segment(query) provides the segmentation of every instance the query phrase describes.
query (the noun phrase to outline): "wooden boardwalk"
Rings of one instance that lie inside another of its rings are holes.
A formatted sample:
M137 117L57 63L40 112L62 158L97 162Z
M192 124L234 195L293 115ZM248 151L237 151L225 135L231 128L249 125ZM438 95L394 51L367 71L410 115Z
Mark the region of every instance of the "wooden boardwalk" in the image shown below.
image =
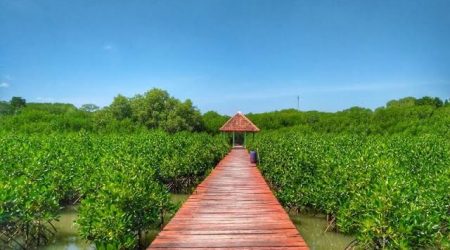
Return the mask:
M249 155L246 149L233 149L217 166L209 176L203 181L152 243L148 249L309 249L286 213L273 194L257 168L249 162Z

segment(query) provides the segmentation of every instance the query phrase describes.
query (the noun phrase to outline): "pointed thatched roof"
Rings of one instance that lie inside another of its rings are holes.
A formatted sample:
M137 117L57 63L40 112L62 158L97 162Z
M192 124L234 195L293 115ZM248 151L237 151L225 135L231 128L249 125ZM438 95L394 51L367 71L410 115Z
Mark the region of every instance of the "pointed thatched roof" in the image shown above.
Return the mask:
M240 112L238 112L238 113L229 119L219 130L225 132L257 132L261 130L255 125L244 115Z

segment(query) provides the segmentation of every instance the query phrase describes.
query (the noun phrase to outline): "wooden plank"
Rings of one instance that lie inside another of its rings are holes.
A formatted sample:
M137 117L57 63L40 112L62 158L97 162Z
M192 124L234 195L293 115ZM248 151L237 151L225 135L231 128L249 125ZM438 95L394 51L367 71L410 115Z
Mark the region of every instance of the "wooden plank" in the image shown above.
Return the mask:
M230 153L223 159L211 173L197 188L172 219L157 236L148 249L264 249L308 249L307 245L285 211L272 193L264 179L254 164L250 164L248 152L244 149L232 149Z

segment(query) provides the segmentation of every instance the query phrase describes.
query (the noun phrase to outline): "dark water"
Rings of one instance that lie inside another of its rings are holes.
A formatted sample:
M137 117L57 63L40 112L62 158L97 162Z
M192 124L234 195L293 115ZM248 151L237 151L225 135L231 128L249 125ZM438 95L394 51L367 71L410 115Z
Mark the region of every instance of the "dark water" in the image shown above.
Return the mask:
M337 233L331 232L324 233L327 225L325 218L321 215L315 216L307 214L291 214L290 217L297 227L299 231L312 250L343 250L353 239L353 237L348 236ZM54 224L58 231L56 236L52 243L40 249L44 250L88 250L95 249L93 245L81 239L77 234L77 226L74 222L77 217L76 207L68 207L62 210L59 222L55 222ZM157 228L149 231L145 238L145 245L149 245L151 241L155 238L159 231ZM188 197L188 195L180 194L174 194L172 197L172 201L181 205ZM168 214L165 217L166 224L169 221L172 215Z

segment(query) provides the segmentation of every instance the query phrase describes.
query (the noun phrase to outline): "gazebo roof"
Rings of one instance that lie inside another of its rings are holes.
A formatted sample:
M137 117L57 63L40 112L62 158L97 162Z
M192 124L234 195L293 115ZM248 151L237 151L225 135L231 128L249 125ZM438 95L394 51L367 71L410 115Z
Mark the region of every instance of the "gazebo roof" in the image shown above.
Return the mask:
M244 115L240 112L238 112L238 113L229 119L219 130L225 132L257 132L261 130L254 124Z

